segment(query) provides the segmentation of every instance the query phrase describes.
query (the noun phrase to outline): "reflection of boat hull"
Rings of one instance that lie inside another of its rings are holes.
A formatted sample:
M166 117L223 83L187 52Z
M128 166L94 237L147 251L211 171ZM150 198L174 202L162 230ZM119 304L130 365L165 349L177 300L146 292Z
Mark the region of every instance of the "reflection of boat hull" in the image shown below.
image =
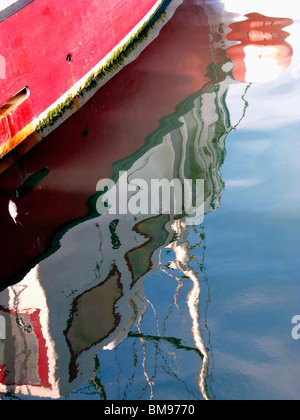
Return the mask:
M188 96L198 91L211 80L207 73L207 68L211 61L207 19L203 9L195 1L183 3L170 21L165 25L160 34L158 42L154 41L147 49L147 52L117 75L112 82L106 84L94 98L76 114L76 118L71 118L45 141L41 143L0 177L2 197L0 204L1 242L6 244L1 254L1 284L8 280L16 281L15 275L31 261L43 254L49 248L49 240L60 226L85 216L87 212L87 197L94 195L99 179L112 177L111 163L126 158L143 145L149 133L154 132L161 117L174 113L174 105L180 103ZM9 200L16 202L21 225L15 225L7 210ZM170 9L174 11L182 1L171 2ZM153 67L155 62L155 69L150 78L145 70ZM184 27L186 20L190 22L189 28ZM185 51L185 57L181 57L181 51Z
M62 233L57 249L32 269L19 284L10 287L0 294L0 312L6 319L11 342L19 341L31 349L32 358L23 360L23 353L11 357L19 348L9 348L5 350L0 379L0 390L18 393L54 397L67 395L91 376L94 368L93 355L103 349L112 349L124 339L146 310L148 303L143 294L143 279L158 269L160 251L175 240L179 245L180 228L174 233L172 215L164 214L153 217L145 215L134 216L105 214L79 223ZM179 100L186 95L186 86L192 95L183 101L171 115L162 119L160 127L152 132L145 145L130 156L114 164L114 172L118 173L122 169L126 170L129 178L140 178L147 181L156 177L169 180L174 179L198 178L206 180L205 200L207 211L218 197L224 186L219 174L219 168L223 164L225 155L225 139L231 128L225 103L227 84L211 89L204 89L198 92L209 79L204 76L210 63L209 48L201 54L208 59L202 66L198 80L189 81L183 90L173 89ZM183 8L174 17L172 29L182 37L179 23L185 21L185 13L190 12L194 18L195 10L202 14L203 9L197 7L193 10L189 4L187 9ZM45 171L45 182L53 175L51 188L64 187L64 176L57 164L54 173ZM199 31L199 21L195 18L195 31L192 35L198 37L208 33L205 23ZM189 67L189 72L198 75L200 63L195 59L195 68ZM163 58L164 70L170 74L168 63L169 57ZM97 164L92 172L94 177L100 176ZM160 86L155 77L149 89ZM24 197L20 202L32 194L19 189ZM134 131L141 128L142 122L135 122ZM72 175L77 176L78 166L74 164ZM168 87L182 78L177 75ZM23 362L23 377L18 373ZM142 67L145 63L141 58L138 64ZM150 100L158 100L157 93ZM199 341L197 348L204 348ZM65 163L67 168L70 162L66 159ZM169 35L177 48L176 41ZM167 102L164 109L171 105ZM195 283L194 292L198 291Z
M11 343L29 341L23 327L31 330L27 333L32 334L30 351L36 356L30 362L35 364L35 377L30 369L29 361L23 364L23 353L10 357L18 349L7 347L2 364L2 380L0 379L0 391L5 392L12 390L17 393L55 397L67 395L93 373L93 355L101 350L112 350L125 339L132 328L141 318L149 303L143 294L143 282L146 276L158 271L161 251L172 242L180 262L182 274L195 283L189 301L194 324L198 322L195 312L199 287L196 277L188 266L187 230L181 229L181 221L175 222L171 215L116 215L107 213L90 220L79 223L62 236L59 249L35 266L19 284L10 287L0 294L0 314L4 314L10 327L7 339ZM193 95L181 104L176 114L165 118L163 126L169 126L169 133L161 127L151 135L150 147L141 149L139 153L118 164L127 168L128 180L138 178L148 181L155 177L170 180L175 177L182 180L193 174L206 179L205 206L208 211L221 192L224 186L219 174L219 167L223 164L225 153L225 139L231 128L228 124L228 114L224 100L228 86L226 82L212 91ZM197 347L204 357L204 363L200 378L200 388L206 397L204 385L208 360L204 344L194 326ZM19 374L21 362L26 384L20 383ZM187 219L183 218L182 224L184 228Z
M62 121L61 117L65 111L72 113L78 109L90 95L82 99L83 94L90 90L106 71L111 70L112 62L153 17L165 2L161 0L128 0L124 2L105 1L96 6L95 2L72 0L56 1L54 6L48 0L34 1L11 0L5 3L0 9L1 38L0 42L1 62L0 76L2 80L0 92L0 154L1 158L17 146L33 133L31 144L40 140L43 136L36 133L36 127L47 128L46 132L51 131L53 127ZM31 31L23 29L30 25Z

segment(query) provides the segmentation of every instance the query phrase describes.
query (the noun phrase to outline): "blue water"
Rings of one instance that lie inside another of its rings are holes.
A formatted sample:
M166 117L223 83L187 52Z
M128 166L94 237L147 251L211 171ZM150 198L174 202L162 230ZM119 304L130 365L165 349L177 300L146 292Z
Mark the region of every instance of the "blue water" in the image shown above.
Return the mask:
M276 130L235 132L228 143L228 153L226 162L223 168L224 179L237 179L242 178L246 180L260 179L259 186L242 186L226 188L222 197L222 208L205 220L207 243L206 268L212 291L211 303L209 311L215 366L213 375L217 398L226 399L299 399L299 343L291 339L291 320L295 314L299 312L299 260L298 256L299 244L299 188L297 184L299 165L295 158L299 149L296 123ZM256 148L248 148L251 139L258 143ZM259 151L260 144L265 151ZM248 153L240 154L245 149Z
M289 29L293 51L292 63L273 80L257 83L218 80L177 104L173 104L174 114L160 116L157 129L145 140L145 145L120 162L111 162L115 168L129 170L141 162L150 167L149 152L156 156L157 172L171 163L171 152L167 153L162 167L157 163L163 152L163 137L170 134L169 150L174 151L174 174L182 162L185 174L203 175L207 182L206 198L208 203L202 225L186 226L184 218L175 220L172 228L166 228L162 219L139 220L142 224L120 219L114 231L117 235L117 248L107 253L105 239L99 245L90 226L105 230L112 220L103 216L84 222L80 221L62 234L60 249L48 253L37 268L38 274L31 286L38 280L47 300L50 321L43 326L51 338L47 343L48 351L53 343L54 350L47 360L61 389L51 397L44 388L39 395L32 388L29 394L11 389L1 395L3 399L33 399L44 398L112 400L300 400L300 341L292 337L292 318L300 313L299 252L300 198L299 132L300 128L299 97L300 29L299 19ZM37 368L34 356L31 363L24 362L23 382L30 381ZM29 339L19 338L19 351L31 356ZM194 139L201 138L206 122L209 126L205 145L200 146ZM115 272L108 274L115 266L121 271L119 283L114 280ZM197 146L202 154L198 161L193 157ZM210 8L210 18L220 19L217 12ZM97 287L104 285L107 276L107 289L97 292ZM269 16L278 15L278 7L272 11L271 2ZM147 248L142 246L142 238L150 238ZM11 289L1 292L1 302ZM287 13L297 12L290 3ZM186 149L180 149L182 139L186 140ZM101 255L97 261L92 260L99 250ZM49 266L52 271L50 282L47 272ZM183 133L182 124L186 124L186 138ZM150 67L148 77L154 77Z

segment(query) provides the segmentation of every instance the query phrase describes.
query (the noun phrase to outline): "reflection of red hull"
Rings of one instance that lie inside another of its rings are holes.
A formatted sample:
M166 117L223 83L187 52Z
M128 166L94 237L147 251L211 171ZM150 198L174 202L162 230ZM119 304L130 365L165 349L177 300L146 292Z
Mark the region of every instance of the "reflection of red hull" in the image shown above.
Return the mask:
M160 35L135 62L125 68L97 93L91 101L8 170L0 177L0 186L2 197L0 202L1 238L2 249L0 257L1 268L1 282L3 287L8 280L16 281L15 275L35 258L43 254L49 245L49 240L58 228L73 219L77 219L87 214L87 199L95 193L97 183L100 179L112 177L111 163L129 156L144 144L146 136L157 128L159 118L174 113L174 107L190 95L201 89L210 79L206 76L211 59L208 24L204 11L196 0L183 1L173 17L162 30ZM30 175L46 167L51 171L30 193L16 200L16 191ZM14 200L18 208L20 225L15 225L8 212L8 200Z
M34 353L34 363L36 366L36 372L31 368L28 369L32 376L23 377L22 372L26 363L25 359L21 359L21 364L17 359L13 360L15 364L13 369L9 370L5 365L0 365L0 385L13 386L17 385L16 380L17 376L21 383L17 384L19 385L39 387L47 389L51 389L51 385L49 381L49 363L47 351L47 344L43 334L40 316L40 309L34 310L30 313L18 313L13 310L7 310L0 308L0 315L5 321L6 325L10 325L14 333L19 329L12 326L17 324L20 329L19 333L14 338L23 344L26 348L30 347L31 353L31 357ZM26 343L26 338L32 333L33 334ZM32 364L33 358L29 361L27 360L28 365ZM26 333L26 326L30 328ZM24 383L19 379L21 378L27 383ZM13 351L13 347L9 350Z
M237 80L243 82L254 82L262 81L263 76L267 80L271 80L272 75L269 70L273 70L275 77L289 66L291 62L291 58L293 54L292 48L285 40L291 35L282 29L290 25L294 22L290 19L284 18L270 18L257 13L246 14L247 20L235 23L230 25L232 32L226 37L231 41L240 41L241 43L237 45L229 47L226 52L228 56L234 64L233 77ZM268 66L268 62L272 62L272 67Z
M104 65L115 49L125 45L131 37L137 33L161 5L162 0L135 0L117 1L109 0L98 3L85 0L60 0L53 3L48 0L11 0L5 7L0 5L0 28L1 32L0 47L0 77L1 81L0 96L0 158L25 139L29 135L34 132L40 120L60 104L77 93L80 85L85 83L91 72Z

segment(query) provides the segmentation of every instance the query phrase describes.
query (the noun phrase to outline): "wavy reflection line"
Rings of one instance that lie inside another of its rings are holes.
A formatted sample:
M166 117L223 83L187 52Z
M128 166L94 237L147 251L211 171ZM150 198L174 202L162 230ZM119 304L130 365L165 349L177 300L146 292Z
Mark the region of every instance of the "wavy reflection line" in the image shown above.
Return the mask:
M178 304L184 285L184 284L181 279L177 276L170 273L165 269L162 263L161 256L162 258L162 251L161 249L159 256L159 266L161 271L168 276L174 279L175 279L178 284L175 293L173 297L173 303L169 308L167 316L164 318L163 323L163 336L165 335L167 331L167 327L166 325L169 318L171 317L173 310L174 306L180 313L180 309L178 305Z
M205 263L206 241L206 236L204 230L204 226L199 233L194 225L193 227L194 233L200 237L203 251L202 256L202 260L199 264L199 269L203 276L204 282L206 286L207 291L207 295L205 300L206 302L204 313L204 320L205 328L207 335L207 341L210 354L209 366L210 368L208 375L210 386L210 394L212 397L212 399L215 399L215 396L212 390L214 363L214 356L212 344L211 339L211 333L210 329L208 325L208 312L209 306L211 302L211 287L207 275L205 271Z
M143 358L142 363L143 371L146 381L146 385L142 390L142 392L139 398L140 401L144 396L146 392L148 387L149 387L150 391L150 400L154 400L154 391L153 389L155 385L154 379L155 379L157 371L157 362L158 352L159 352L157 344L155 344L156 351L155 356L154 373L150 379L150 377L147 371L146 362L147 364L147 359L146 342L143 337L144 336L141 336L140 341L143 352ZM141 323L143 318L142 314L137 325L137 329L141 334Z
M167 329L167 322L171 315L175 306L184 319L184 315L180 309L178 303L182 292L184 287L184 283L180 277L167 271L164 267L162 263L161 258L162 250L159 256L159 262L160 270L165 274L175 280L178 284L175 293L173 297L173 303L169 309L167 315L163 321L164 328L163 332L163 336L165 336ZM167 349L166 343L172 343L177 349L181 349L189 351L194 351L197 349L192 349L189 347L182 345L180 341L180 345L176 345L175 341L179 341L174 338L167 338L163 337L165 338L164 343L166 350L170 356L172 356L177 368L178 374L180 371L178 364L178 358L176 352L169 353ZM174 234L174 238L178 239L176 234ZM202 359L202 354L198 353L200 356ZM168 267L169 268L170 263L169 262Z
M192 281L193 286L188 296L187 303L192 323L192 334L196 347L202 356L202 363L199 378L199 388L202 395L205 400L210 400L207 392L206 381L208 377L209 362L209 358L202 332L200 324L200 301L202 289L198 276L195 272L189 265L191 259L188 248L188 243L187 238L188 232L183 222L179 221L175 221L173 225L173 230L176 232L180 239L173 244L172 243L172 248L175 253L176 258L172 265L176 269L183 273L184 276Z
M100 361L98 356L96 354L94 360L95 364L94 373L94 378L89 380L89 384L94 388L96 393L99 395L101 400L107 400L107 394L105 388L105 387L102 382L100 375Z
M133 370L132 374L128 379L127 383L124 390L123 396L123 400L127 400L127 391L133 384L135 380L136 372L136 368L138 365L138 353L136 348L137 344L137 339L133 341L132 348L132 354L133 366Z

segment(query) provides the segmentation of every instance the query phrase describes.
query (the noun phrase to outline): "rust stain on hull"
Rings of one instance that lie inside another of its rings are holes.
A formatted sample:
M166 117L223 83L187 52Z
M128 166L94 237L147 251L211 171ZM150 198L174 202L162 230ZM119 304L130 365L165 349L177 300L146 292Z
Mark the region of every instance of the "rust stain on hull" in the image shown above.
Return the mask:
M0 174L2 173L10 166L20 157L26 153L33 147L42 140L42 135L36 132L36 123L32 122L7 142L0 147Z

